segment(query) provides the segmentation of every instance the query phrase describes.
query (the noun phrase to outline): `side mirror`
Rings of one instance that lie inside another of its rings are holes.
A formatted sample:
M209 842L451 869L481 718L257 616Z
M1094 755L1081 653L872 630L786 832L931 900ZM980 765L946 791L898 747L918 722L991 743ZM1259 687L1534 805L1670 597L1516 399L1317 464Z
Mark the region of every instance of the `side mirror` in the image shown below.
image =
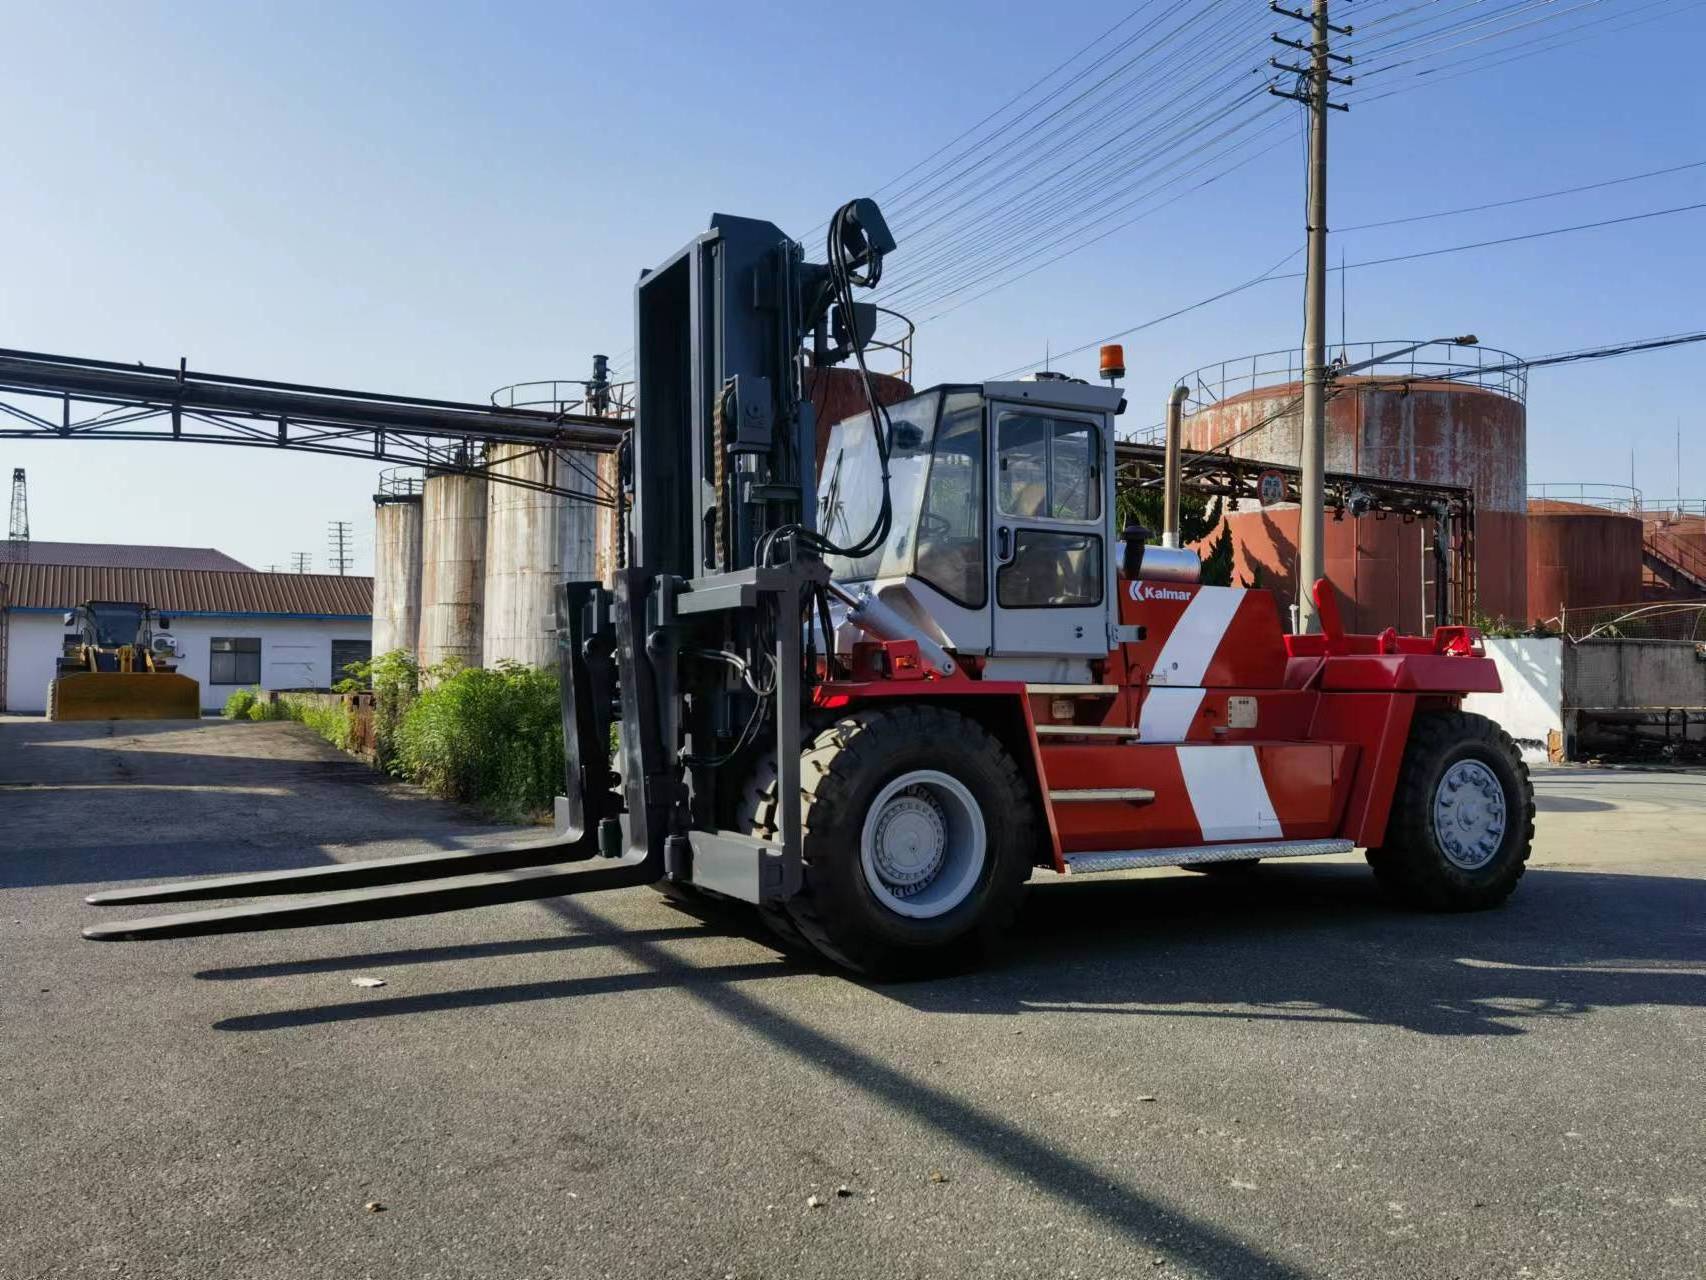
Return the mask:
M164 630L171 628L172 622L170 618L161 616L157 618L158 625Z
M1148 529L1135 523L1127 523L1122 533L1121 563L1120 570L1123 577L1130 581L1135 581L1139 578L1146 546L1150 533Z
M66 611L63 616L63 625L67 627L71 627L76 625L76 616L75 611Z

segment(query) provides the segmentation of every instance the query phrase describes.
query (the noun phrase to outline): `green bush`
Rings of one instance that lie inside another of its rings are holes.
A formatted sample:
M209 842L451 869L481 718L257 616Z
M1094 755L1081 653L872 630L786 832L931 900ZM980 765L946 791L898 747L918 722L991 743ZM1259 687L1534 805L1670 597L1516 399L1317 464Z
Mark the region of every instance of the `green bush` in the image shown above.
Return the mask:
M284 705L276 700L264 700L256 698L245 714L250 721L259 722L282 720L287 718Z
M506 663L493 670L473 668L451 671L413 697L394 729L391 771L449 799L475 803L501 817L517 817L546 810L562 786L564 759L557 675L553 672Z
M258 689L252 688L242 688L233 692L226 700L222 713L225 718L235 720L246 719L257 700Z

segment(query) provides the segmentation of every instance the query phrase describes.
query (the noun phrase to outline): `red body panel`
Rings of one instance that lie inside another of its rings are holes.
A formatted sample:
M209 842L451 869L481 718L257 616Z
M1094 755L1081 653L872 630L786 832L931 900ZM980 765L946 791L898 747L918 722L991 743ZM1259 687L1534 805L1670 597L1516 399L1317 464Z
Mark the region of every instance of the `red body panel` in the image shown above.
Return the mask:
M1042 692L1015 682L982 681L963 670L948 678L863 679L819 685L814 698L826 710L897 697L938 701L979 698L974 715L1022 734L1038 787L1051 842L1046 864L1064 871L1066 853L1338 837L1367 848L1381 841L1412 719L1420 702L1451 705L1464 693L1498 691L1497 673L1468 628L1441 628L1432 638L1348 635L1339 628L1336 609L1324 612L1325 635L1293 637L1282 633L1273 597L1266 591L1153 582L1121 583L1120 622L1145 628L1142 638L1112 651L1096 674L1102 684L1066 694L1052 686ZM1051 793L1134 788L1153 793L1151 799L1091 800ZM1038 734L1037 727L1126 730L1121 735ZM868 650L857 666L861 676L888 669Z

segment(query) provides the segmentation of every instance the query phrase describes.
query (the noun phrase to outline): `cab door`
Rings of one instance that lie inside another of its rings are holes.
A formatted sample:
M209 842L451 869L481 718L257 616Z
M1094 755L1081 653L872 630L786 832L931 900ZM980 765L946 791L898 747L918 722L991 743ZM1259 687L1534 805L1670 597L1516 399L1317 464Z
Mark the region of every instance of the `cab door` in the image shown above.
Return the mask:
M1035 404L993 401L989 404L990 502L994 574L992 655L999 657L1080 658L1105 656L1108 651L1108 596L1113 570L1106 541L1107 509L1111 491L1105 416Z

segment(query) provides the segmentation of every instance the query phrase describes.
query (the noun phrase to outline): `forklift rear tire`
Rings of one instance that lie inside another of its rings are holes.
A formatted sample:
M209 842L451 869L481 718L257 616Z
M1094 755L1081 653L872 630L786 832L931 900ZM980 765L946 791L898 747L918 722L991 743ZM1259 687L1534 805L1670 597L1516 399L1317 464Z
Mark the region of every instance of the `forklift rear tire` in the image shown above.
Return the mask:
M1027 780L1010 754L981 724L949 709L924 705L858 711L821 730L805 750L802 762L803 890L786 904L788 919L821 954L838 964L874 977L912 977L961 969L985 957L1013 926L1032 867L1036 809Z
M1419 714L1414 721L1400 771L1384 845L1368 851L1367 859L1382 887L1403 904L1420 909L1451 912L1487 909L1505 901L1522 875L1532 846L1535 810L1529 773L1509 735L1488 718L1468 712Z

